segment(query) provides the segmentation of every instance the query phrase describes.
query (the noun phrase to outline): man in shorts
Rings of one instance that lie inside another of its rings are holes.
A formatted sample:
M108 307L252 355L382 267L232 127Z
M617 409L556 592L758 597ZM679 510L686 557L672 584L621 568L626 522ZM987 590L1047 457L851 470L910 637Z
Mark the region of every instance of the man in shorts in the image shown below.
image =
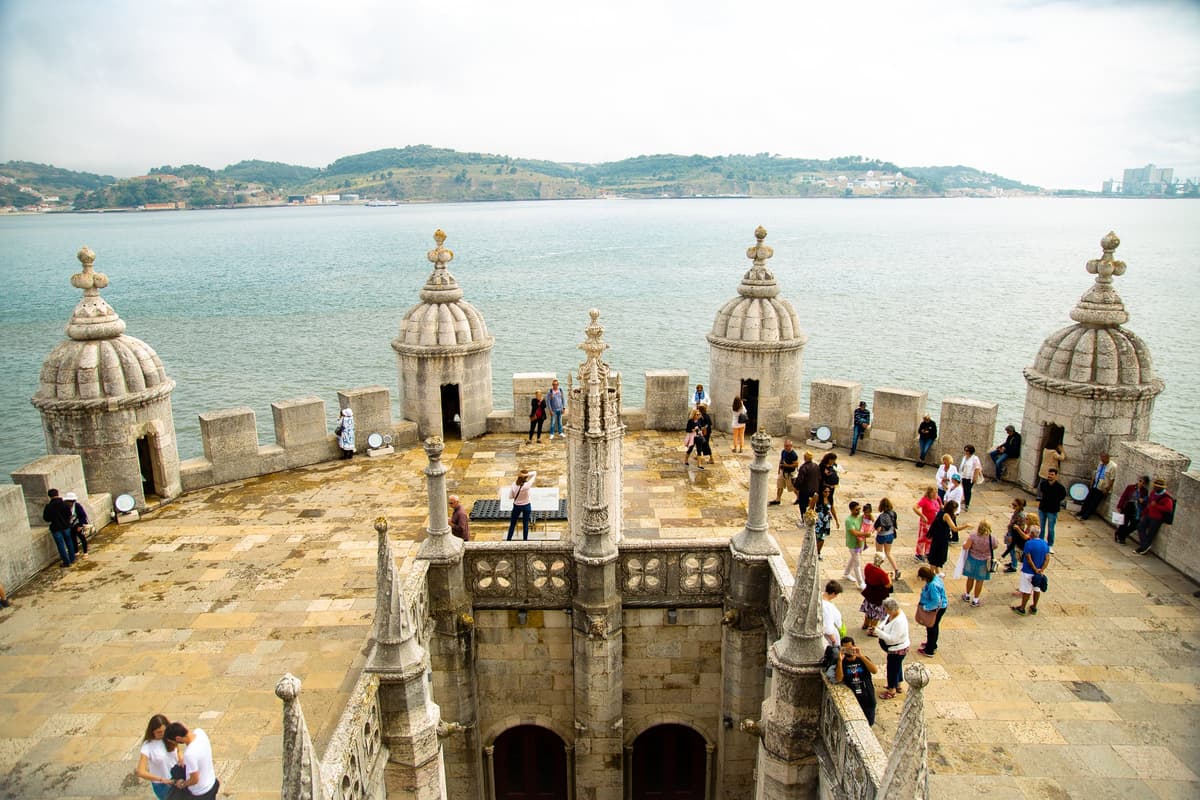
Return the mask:
M1039 584L1043 579L1037 579L1037 576L1043 576L1050 562L1050 547L1046 540L1039 538L1030 538L1025 544L1021 570L1019 574L1019 591L1021 595L1021 605L1011 607L1015 613L1022 615L1038 613L1038 603L1043 589ZM1032 605L1027 608L1032 596Z

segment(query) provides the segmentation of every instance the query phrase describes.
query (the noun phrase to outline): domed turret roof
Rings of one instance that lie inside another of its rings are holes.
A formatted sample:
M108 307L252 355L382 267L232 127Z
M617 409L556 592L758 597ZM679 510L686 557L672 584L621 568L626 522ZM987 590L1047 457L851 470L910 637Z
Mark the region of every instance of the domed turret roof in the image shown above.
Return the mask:
M761 226L755 230L756 244L747 249L747 257L753 260L752 267L746 272L738 288L738 296L724 304L717 314L711 331L707 338L710 344L740 349L766 349L771 350L803 348L807 338L801 329L796 311L788 300L779 297L779 288L773 274L766 266L766 261L773 256L773 249L763 243L768 231Z
M427 258L435 266L420 293L421 302L409 309L401 321L399 336L391 342L393 349L402 354L435 355L439 354L454 355L490 348L495 340L488 332L483 316L476 308L463 299L463 292L446 266L454 257L453 252L443 246L447 234L439 229L433 234L437 247L427 253Z
M1148 347L1136 334L1120 326L1130 318L1113 284L1112 276L1125 274L1126 264L1112 257L1121 240L1111 231L1101 241L1103 257L1087 261L1087 271L1097 276L1094 284L1082 297L1069 316L1078 323L1054 332L1043 342L1033 366L1024 371L1027 381L1059 393L1090 396L1129 397L1155 396L1163 390L1163 382L1155 376Z
M68 339L56 346L43 363L38 390L32 398L33 405L43 410L117 409L144 404L169 394L175 386L154 350L142 340L124 335L125 323L100 295L98 291L108 285L107 275L92 270L96 255L85 246L77 254L83 269L71 277L72 285L83 290L84 294L65 329Z

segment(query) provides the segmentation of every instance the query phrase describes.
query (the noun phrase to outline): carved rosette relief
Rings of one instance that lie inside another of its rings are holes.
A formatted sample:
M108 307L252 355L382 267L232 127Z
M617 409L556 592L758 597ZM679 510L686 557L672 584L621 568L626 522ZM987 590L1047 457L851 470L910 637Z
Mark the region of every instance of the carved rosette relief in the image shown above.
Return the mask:
M690 553L682 556L680 563L680 591L687 593L708 593L721 590L723 586L725 566L722 558L714 554L704 554Z
M633 594L647 595L664 593L665 585L665 567L663 559L657 555L636 555L623 560L624 584L626 591Z
M480 559L474 563L474 584L476 591L483 595L507 595L512 593L514 588L514 564L510 559L502 557Z
M534 555L529 557L528 564L528 573L530 577L530 588L533 594L549 597L565 597L569 595L570 585L568 561L563 557Z

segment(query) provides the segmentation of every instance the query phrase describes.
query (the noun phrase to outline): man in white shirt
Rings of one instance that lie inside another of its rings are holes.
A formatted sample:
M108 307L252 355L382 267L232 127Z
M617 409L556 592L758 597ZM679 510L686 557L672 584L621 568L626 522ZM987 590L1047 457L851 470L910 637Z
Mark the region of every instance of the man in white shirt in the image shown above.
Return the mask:
M981 480L983 476L982 465L973 445L968 444L964 448L964 455L960 462L959 471L962 478L963 499L960 505L963 511L968 511L972 497L972 490L977 481Z
M200 728L189 730L182 723L174 722L168 725L164 735L164 740L185 745L183 760L187 778L172 782L176 789L185 789L194 797L203 800L212 800L216 797L220 787L215 771L211 743L206 733Z
M823 624L823 633L828 643L836 647L840 647L842 632L842 616L840 612L832 602L843 590L839 581L831 580L826 585L821 601Z

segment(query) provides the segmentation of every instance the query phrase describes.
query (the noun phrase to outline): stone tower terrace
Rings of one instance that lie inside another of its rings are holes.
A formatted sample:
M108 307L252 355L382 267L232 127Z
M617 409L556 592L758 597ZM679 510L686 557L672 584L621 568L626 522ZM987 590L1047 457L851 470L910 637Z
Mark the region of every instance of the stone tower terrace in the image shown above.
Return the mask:
M50 566L14 597L14 607L0 613L0 797L131 797L149 791L131 776L146 720L157 711L209 731L225 796L246 800L280 796L281 704L272 689L289 670L302 679L304 713L318 751L323 751L363 665L375 604L376 516L387 515L401 568L411 563L426 524L425 453L414 446L389 458L333 462L194 492L126 527L109 526L93 538L91 557L66 572ZM1195 798L1200 794L1200 608L1191 582L1153 556L1140 558L1112 542L1110 527L1097 520L1081 523L1063 513L1042 614L1021 619L1007 610L1015 580L1000 573L988 584L981 609L952 599L937 658L923 660L935 678L926 691L932 797L964 797L975 791L1004 798ZM720 460L702 471L682 467L678 433L635 432L625 438L624 532L631 538L729 538L745 523L750 455L734 456L724 435L713 443ZM526 445L518 435L491 435L446 447L447 485L467 503L492 498L519 465L538 469L540 484L567 485L561 442ZM901 514L899 599L910 616L919 586L910 554L916 528L909 508L933 474L910 463L843 453L839 501L893 499ZM1016 488L989 483L978 489L968 522L987 517L999 529ZM793 506L770 507L771 530L793 566L801 544ZM899 700L881 702L876 732L890 748L900 708ZM836 534L827 543L822 578L840 577L846 552ZM838 603L853 635L859 625L858 594L850 590ZM502 539L506 523L473 524L476 539ZM947 581L951 599L960 594L962 581Z

